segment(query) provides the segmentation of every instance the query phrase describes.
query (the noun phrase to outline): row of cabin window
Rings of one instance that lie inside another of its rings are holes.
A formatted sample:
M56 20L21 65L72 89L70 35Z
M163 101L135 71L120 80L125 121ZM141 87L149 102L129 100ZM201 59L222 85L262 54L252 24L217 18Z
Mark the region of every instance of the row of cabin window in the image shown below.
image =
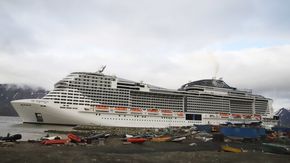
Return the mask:
M141 98L159 98L163 99L166 98L164 99L177 100L184 100L178 96L174 97L173 95L167 95L163 96L165 95L155 94L149 94L151 95L147 94L141 94L143 93L137 94L135 92L131 94L132 97Z
M102 117L102 119L118 120L125 120L138 121L142 121L157 122L170 122L181 123L185 123L185 121L179 121L165 120L154 120L140 119L134 119L120 118L106 118Z

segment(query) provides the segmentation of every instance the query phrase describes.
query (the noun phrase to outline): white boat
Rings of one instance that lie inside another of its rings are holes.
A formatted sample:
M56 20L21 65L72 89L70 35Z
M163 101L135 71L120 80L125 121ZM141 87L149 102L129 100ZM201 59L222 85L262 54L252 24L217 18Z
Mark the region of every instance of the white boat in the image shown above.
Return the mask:
M209 79L186 83L178 90L167 89L140 82L136 82L104 74L100 71L95 73L81 72L73 72L66 77L55 84L54 89L41 99L28 99L16 100L11 102L16 111L24 123L55 124L73 125L84 124L90 124L106 126L132 127L153 128L159 128L179 126L192 126L195 124L218 124L231 121L235 122L256 120L272 114L271 100L260 95L255 95L248 91L244 91L228 86L223 80ZM253 115L255 116L244 118L236 118L233 116L223 116L219 113L227 113L227 115Z
M170 141L175 142L180 142L186 139L186 137L177 137L175 138L174 138Z

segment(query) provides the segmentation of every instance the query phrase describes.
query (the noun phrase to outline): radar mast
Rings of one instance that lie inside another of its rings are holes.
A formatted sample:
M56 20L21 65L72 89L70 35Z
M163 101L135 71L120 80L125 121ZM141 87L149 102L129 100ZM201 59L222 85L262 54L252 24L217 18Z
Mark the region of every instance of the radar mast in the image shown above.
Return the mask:
M100 73L101 73L105 70L106 66L107 65L102 65L104 66L101 66L97 72Z

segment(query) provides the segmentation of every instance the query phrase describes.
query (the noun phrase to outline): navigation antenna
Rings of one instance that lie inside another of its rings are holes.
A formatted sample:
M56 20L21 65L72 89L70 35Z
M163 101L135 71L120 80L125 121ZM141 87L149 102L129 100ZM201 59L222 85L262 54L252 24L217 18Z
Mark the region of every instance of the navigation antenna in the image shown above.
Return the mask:
M98 73L101 73L105 70L106 66L105 64L104 66L100 66L102 67L98 70Z

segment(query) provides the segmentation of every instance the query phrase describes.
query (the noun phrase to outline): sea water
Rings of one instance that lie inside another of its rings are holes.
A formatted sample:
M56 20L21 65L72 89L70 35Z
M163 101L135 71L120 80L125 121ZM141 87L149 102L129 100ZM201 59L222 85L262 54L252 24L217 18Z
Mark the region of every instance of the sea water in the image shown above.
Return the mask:
M51 130L57 130L68 131L72 130L72 126L66 126L52 125L32 124L23 123L20 117L0 116L0 136L7 136L8 132L11 135L17 134L21 134L22 135L22 139L20 140L39 140L39 139L48 134L44 131Z

